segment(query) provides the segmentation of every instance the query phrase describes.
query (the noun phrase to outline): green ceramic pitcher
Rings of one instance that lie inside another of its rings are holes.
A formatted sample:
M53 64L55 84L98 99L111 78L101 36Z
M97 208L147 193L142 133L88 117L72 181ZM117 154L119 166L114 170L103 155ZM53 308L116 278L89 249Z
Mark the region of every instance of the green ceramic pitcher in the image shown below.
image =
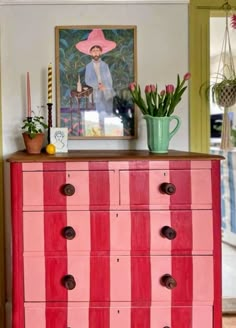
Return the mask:
M169 143L169 142L179 129L180 128L181 120L178 116L173 115L168 117L169 116L159 117L154 117L149 115L145 115L142 117L146 120L147 130L147 138L149 151L153 153L168 153ZM174 119L175 123L174 127L173 127L170 132L170 124Z

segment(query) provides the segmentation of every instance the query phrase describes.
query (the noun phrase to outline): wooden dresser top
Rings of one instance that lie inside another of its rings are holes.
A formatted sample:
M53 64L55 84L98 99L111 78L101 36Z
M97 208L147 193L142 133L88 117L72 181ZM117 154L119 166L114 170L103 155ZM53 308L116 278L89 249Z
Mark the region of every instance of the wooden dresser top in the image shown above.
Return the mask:
M170 150L165 154L157 154L151 153L146 150L71 150L66 153L57 153L53 155L49 155L45 152L35 155L27 154L26 151L19 151L12 154L6 159L9 162L44 162L67 161L108 161L106 160L113 161L138 160L161 160L159 161L168 160L221 160L225 158L223 156L217 155L198 153L182 151Z

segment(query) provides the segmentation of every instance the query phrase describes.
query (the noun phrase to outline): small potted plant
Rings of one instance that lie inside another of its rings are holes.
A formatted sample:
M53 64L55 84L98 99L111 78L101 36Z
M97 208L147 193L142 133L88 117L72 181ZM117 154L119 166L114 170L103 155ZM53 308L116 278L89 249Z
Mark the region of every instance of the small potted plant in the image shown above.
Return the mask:
M233 71L233 74L229 77L226 76L218 73L216 81L210 85L207 89L207 92L210 92L211 94L212 101L222 107L228 107L226 108L233 106L236 102L236 76Z
M41 151L43 145L44 137L44 130L48 128L48 126L45 122L43 116L33 116L31 117L26 117L23 121L23 126L21 127L24 132L22 133L26 149L27 152L31 154L39 154Z

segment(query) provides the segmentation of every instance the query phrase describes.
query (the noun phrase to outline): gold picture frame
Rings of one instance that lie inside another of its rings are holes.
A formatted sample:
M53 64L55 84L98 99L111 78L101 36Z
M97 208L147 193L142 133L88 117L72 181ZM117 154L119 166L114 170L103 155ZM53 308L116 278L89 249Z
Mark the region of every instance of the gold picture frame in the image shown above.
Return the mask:
M68 128L68 139L132 139L137 137L137 129L136 108L132 101L128 87L130 83L137 80L137 30L136 26L95 26L57 26L55 29L56 51L56 91L57 127L63 127Z

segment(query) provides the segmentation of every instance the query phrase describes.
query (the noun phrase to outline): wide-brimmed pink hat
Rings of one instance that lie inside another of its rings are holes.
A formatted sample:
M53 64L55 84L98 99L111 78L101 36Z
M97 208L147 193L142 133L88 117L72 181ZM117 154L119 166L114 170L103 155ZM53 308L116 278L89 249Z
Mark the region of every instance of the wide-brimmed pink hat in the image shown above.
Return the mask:
M116 47L116 43L113 41L112 41L105 39L103 32L101 29L93 29L90 33L87 40L81 41L76 44L76 48L81 52L89 55L90 53L90 49L94 46L100 46L102 49L102 54L106 53L110 51Z

